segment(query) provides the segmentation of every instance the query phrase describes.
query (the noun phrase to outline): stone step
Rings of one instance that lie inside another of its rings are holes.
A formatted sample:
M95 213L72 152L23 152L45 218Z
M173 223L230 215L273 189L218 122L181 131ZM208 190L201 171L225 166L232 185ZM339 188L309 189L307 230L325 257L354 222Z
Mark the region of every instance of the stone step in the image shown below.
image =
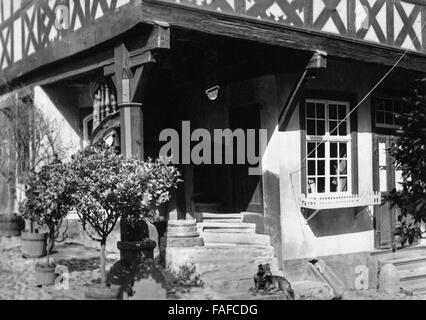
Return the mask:
M231 243L240 244L248 244L261 245L270 246L270 237L266 235L252 234L245 234L241 233L237 234L229 234L225 233L223 234L207 233L203 233L204 243L222 243L233 244Z
M424 266L415 266L407 267L403 269L398 269L398 273L400 277L400 281L403 281L415 279L420 279L425 278L426 280L426 265L422 265Z
M256 225L254 224L238 222L239 223L233 222L227 222L229 221L223 222L219 222L214 221L210 222L206 222L200 223L198 225L199 230L218 229L246 229L254 231L256 230Z
M225 224L230 223L238 224L242 222L241 219L213 219L215 220L211 219L213 220L204 220L205 222L208 221L214 221L216 223L221 223Z
M418 255L416 256L411 256L394 259L386 259L379 261L380 267L382 267L389 263L394 265L397 268L400 279L400 287L405 290L417 293L421 291L426 291L426 255Z
M251 229L239 228L214 228L210 229L204 229L204 231L200 233L206 234L204 233L213 233L228 234L226 233L234 234L238 233L247 234L256 234L255 230Z
M185 262L191 262L208 263L212 262L232 261L235 259L251 259L255 258L262 259L268 259L274 255L274 248L271 246L256 246L234 245L235 246L209 247L197 247L181 248L175 247L168 250L169 257L174 261L181 264L185 264Z
M197 270L201 276L210 279L238 279L242 277L245 278L253 278L259 264L269 263L274 275L280 275L278 268L278 263L276 259L272 257L268 258L258 258L248 259L240 262L236 260L232 261L225 261L221 263L200 263L194 262L197 266Z
M256 252L250 252L242 254L237 252L231 251L227 251L214 255L209 255L206 253L201 254L192 258L191 260L193 263L216 264L219 268L221 263L224 264L239 264L258 263L255 267L257 268L259 264L271 263L272 259L276 259L273 253L269 252L264 252L260 253Z
M418 279L416 278L412 278L414 279L407 279L403 281L400 282L400 288L404 289L403 290L415 293L422 292L426 291L426 278L422 278Z
M380 267L382 267L387 264L390 263L394 265L398 268L403 267L408 265L419 264L426 264L426 256L410 256L412 257L407 257L395 259L391 259L381 260L379 261Z
M242 214L231 213L227 214L207 213L203 213L203 216L204 222L213 220L213 221L217 222L217 220L225 221L230 220L237 220L241 223L243 218Z

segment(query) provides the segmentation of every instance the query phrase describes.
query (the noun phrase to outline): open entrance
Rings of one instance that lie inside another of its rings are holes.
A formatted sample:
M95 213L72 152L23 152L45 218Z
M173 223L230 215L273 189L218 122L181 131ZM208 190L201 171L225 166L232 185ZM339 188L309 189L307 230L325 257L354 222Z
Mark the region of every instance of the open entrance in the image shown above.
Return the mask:
M246 160L246 164L238 164L237 143L242 143L236 138L233 139L233 165L226 164L216 165L218 164L194 166L194 200L196 203L196 209L200 211L206 210L218 213L237 213L246 212L263 213L263 199L262 180L260 175L250 175L249 170L250 166ZM229 109L229 120L230 128L234 133L237 130L243 131L245 136L244 149L247 153L248 148L254 148L249 143L254 143L256 157L260 152L258 131L260 128L260 115L258 106L254 105L248 105ZM248 141L248 130L256 130L256 137L255 141ZM223 163L225 163L225 153L223 149Z

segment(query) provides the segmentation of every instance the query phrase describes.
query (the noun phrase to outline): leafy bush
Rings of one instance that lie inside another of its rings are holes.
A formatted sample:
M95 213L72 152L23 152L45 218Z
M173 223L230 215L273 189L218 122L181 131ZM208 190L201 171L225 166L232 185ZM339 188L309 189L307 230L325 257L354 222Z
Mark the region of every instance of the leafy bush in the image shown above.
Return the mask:
M34 232L33 228L34 222L43 227L47 227L49 231L49 237L52 243L58 236L58 232L63 220L71 209L73 204L72 197L72 190L67 182L68 169L67 166L59 162L43 167L39 172L34 172L30 175L25 193L26 199L20 203L20 211L24 218L31 222L31 232Z
M426 222L426 78L415 82L409 96L405 101L405 112L401 112L397 116L401 124L401 129L397 131L400 136L391 147L389 151L393 158L396 169L401 171L403 180L400 191L393 190L385 200L391 203L392 206L400 209L399 221L397 227L396 234L404 246L407 240L409 244L413 243L415 238L421 237L421 233L419 225L421 221Z
M165 269L164 272L169 293L171 294L188 293L190 292L192 288L200 288L204 287L204 283L201 278L201 276L197 272L197 267L193 264L187 264L180 266L178 273L170 269Z
M177 185L179 175L176 169L168 165L162 160L144 162L135 157L126 160L122 155L116 154L114 150L104 145L90 146L76 154L73 158L69 166L70 171L67 182L74 190L73 194L74 206L79 216L84 228L92 239L101 243L102 253L102 284L106 285L105 264L105 249L107 238L111 234L120 218L136 221L154 221L155 215L154 207L168 201L170 197L169 191Z

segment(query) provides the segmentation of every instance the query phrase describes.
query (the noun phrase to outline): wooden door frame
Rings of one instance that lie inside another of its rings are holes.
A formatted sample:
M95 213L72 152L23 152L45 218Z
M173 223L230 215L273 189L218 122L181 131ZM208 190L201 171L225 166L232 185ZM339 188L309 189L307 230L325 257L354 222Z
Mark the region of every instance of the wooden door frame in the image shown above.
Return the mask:
M390 141L396 136L373 133L373 187L374 191L380 192L380 188L379 153L379 142L386 142L386 148L390 148ZM375 249L389 249L383 247L381 240L381 230L380 219L378 219L379 211L379 206L374 206L374 220L375 242ZM387 175L387 188L388 192L394 188L395 184L395 167L389 154L388 153L386 157ZM391 217L390 226L391 230L395 230L396 226L396 210L391 208ZM393 248L395 243L395 236L393 232L391 232L390 239L390 247Z

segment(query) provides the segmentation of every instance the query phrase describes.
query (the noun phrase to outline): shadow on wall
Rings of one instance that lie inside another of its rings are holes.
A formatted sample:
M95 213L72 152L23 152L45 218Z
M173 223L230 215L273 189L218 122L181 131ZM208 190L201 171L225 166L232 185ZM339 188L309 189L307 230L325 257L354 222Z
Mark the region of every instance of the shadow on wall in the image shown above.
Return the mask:
M309 226L316 237L322 237L364 232L373 230L373 217L368 208L347 208L343 209L321 210L313 219L309 221ZM313 214L313 210L306 210L305 217L307 217Z
M280 188L279 190L280 182L279 178L280 177L269 171L264 173L264 184L268 184L268 188L263 188L268 191L264 193L265 204L266 204L264 212L265 212L264 221L265 229L265 233L271 237L271 242L275 249L275 251L279 258L281 258L282 251L281 246L281 223L280 212L281 208L280 199Z

